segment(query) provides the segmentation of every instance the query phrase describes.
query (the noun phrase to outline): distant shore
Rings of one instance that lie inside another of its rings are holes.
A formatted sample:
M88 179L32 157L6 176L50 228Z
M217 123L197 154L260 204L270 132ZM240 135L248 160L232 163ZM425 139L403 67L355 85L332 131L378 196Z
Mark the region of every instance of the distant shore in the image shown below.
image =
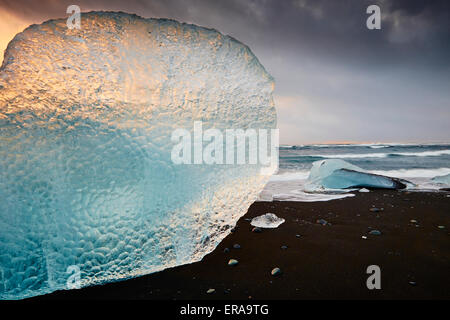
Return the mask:
M66 299L227 299L439 299L450 299L449 281L450 259L450 192L403 192L379 190L366 193L356 193L355 197L325 202L256 202L238 222L235 231L225 238L214 251L199 262L124 281L69 291L59 291L29 300ZM287 221L275 229L264 229L259 233L253 232L248 219L271 211ZM381 270L381 290L369 290L366 286L368 265L378 265ZM281 275L271 276L271 269L280 268ZM236 266L228 266L229 259L239 260ZM379 230L380 235L369 234L371 230ZM232 248L237 243L241 248Z

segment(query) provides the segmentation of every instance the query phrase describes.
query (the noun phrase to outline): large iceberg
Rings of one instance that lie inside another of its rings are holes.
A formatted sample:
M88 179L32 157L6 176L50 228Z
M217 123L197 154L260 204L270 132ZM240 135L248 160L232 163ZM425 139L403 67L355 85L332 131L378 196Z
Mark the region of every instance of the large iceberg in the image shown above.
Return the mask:
M355 188L371 188L394 189L403 189L413 184L405 180L365 172L364 170L343 160L337 159L327 159L314 162L310 172L310 174L305 184L305 189L310 192L332 190Z
M204 128L229 129L276 128L276 114L272 97L273 80L247 46L214 30L164 19L146 19L123 13L94 12L81 15L81 29L69 29L64 18L28 27L8 44L0 75L0 299L19 299L67 288L85 286L132 277L199 260L216 247L255 200L270 176L261 174L262 164L178 165L171 162L171 134L178 128L192 129L195 121L202 121Z

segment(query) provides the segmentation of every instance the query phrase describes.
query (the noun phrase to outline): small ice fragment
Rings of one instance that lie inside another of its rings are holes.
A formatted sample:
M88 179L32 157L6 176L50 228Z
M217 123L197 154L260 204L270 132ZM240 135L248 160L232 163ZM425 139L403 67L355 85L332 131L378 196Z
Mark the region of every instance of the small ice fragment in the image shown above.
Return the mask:
M359 192L366 193L370 192L371 191L365 188L361 188L360 190L359 188Z
M230 259L228 263L228 265L233 266L237 265L238 264L238 260L234 259Z
M274 213L266 213L266 214L253 218L251 222L251 225L255 227L264 228L276 228L280 225L286 221L282 218L277 217Z
M275 268L271 271L271 275L274 276L280 275L281 273L281 269L277 267Z

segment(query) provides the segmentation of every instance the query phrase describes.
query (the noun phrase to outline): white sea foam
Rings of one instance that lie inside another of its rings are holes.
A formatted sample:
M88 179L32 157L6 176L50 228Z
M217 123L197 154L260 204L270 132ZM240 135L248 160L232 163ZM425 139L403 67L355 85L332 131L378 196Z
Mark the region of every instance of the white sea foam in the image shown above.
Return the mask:
M424 157L429 156L433 156L450 155L450 150L448 149L446 150L427 151L421 152L407 152L391 153L388 155L393 155L412 156L420 156Z
M336 192L312 193L306 192L304 189L304 184L309 175L309 170L302 170L304 171L285 172L277 175L273 175L259 196L258 201L289 201L306 202L329 201L354 196L354 194L348 193L354 190L336 190Z
M272 177L268 180L271 181L284 181L301 180L305 180L308 178L309 174L309 170L304 170L306 171L301 171L287 172L271 176Z
M332 159L354 158L384 158L388 156L388 154L386 153L374 153L354 154L349 153L347 154L323 154L309 155L305 155L305 157L316 157Z
M352 197L355 195L351 193L334 194L328 193L308 193L301 190L292 190L288 193L273 194L273 201L284 201L307 202L318 202L334 200L348 197Z
M395 143L362 143L360 144L316 144L310 145L308 146L315 147L321 147L325 148L332 147L372 147L376 148L381 147L402 146L419 146L423 144L415 144Z
M413 147L428 146L432 146L437 145L446 146L450 145L450 143L424 143L420 144L414 143L397 143L394 142L390 143L371 143L349 144L321 144L299 145L285 145L285 147L306 147L323 148L346 147L369 147L375 149L393 147Z
M382 175L400 178L432 178L438 176L446 175L450 173L450 168L435 168L431 169L409 169L387 170L371 170L367 172Z

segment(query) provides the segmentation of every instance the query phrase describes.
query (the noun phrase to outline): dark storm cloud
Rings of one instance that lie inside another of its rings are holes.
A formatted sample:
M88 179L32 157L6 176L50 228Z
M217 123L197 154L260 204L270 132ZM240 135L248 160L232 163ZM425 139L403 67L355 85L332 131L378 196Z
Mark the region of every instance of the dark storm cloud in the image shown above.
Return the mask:
M231 34L239 39L243 35L264 46L270 44L293 50L300 48L316 54L326 54L359 61L364 61L376 57L395 62L404 61L404 53L408 51L408 60L425 55L429 58L428 62L449 64L449 59L443 59L449 56L450 22L448 1L388 0L361 0L345 1L323 0L225 0L221 1L201 0L184 1L170 0L149 1L139 0L58 1L50 0L0 0L0 6L27 20L40 20L66 16L65 11L69 4L78 4L83 11L94 10L119 10L135 13L144 17L169 17L217 28L222 32ZM367 18L366 9L371 4L380 5L382 12L382 30L378 31L367 30L365 22ZM443 61L430 59L440 57Z
M230 0L216 1L206 0L178 1L174 0L146 1L141 0L57 1L48 0L40 1L0 0L0 7L27 21L38 23L51 18L66 17L65 10L69 4L78 4L83 11L100 10L123 11L137 14L144 17L166 17L213 28L230 35L247 44L276 80L276 97L282 142L293 143L304 140L309 141L334 140L449 140L448 120L450 116L450 44L449 1L387 0L360 0L346 1L324 0ZM374 3L380 6L382 19L381 30L369 30L366 26L366 8Z

